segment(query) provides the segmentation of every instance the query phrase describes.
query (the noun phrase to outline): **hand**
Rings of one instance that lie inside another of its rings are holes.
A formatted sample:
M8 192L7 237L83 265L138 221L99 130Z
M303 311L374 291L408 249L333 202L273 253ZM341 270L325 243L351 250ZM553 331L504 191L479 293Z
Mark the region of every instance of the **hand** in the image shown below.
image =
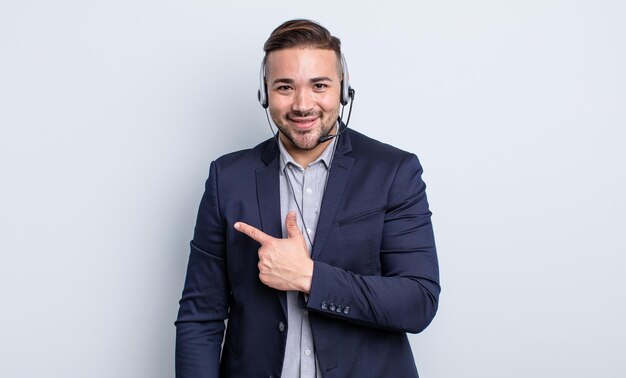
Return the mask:
M303 235L297 225L295 212L289 212L285 220L288 235L288 239L275 238L256 228L242 222L235 223L234 228L262 244L258 251L259 261L259 279L266 285L275 289L285 291L300 291L308 295L311 286L314 262L311 258Z

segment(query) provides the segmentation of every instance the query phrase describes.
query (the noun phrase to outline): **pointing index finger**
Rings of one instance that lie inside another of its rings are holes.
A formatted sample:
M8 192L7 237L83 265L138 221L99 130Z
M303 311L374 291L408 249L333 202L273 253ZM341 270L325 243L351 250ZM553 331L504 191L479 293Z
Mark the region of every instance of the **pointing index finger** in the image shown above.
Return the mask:
M243 222L236 222L233 227L238 231L243 233L261 244L263 244L268 241L271 237L260 230Z

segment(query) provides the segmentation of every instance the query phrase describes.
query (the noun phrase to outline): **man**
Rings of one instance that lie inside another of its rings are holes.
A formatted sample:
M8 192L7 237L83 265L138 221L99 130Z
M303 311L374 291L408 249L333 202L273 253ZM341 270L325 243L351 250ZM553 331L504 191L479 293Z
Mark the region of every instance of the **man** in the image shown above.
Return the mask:
M265 44L259 97L280 133L251 149L225 155L212 163L198 215L177 323L176 368L178 378L217 377L418 377L406 332L420 333L436 314L439 292L437 259L421 167L416 156L376 141L348 128L338 115L353 96L338 39L317 23L307 20L291 20L274 30Z

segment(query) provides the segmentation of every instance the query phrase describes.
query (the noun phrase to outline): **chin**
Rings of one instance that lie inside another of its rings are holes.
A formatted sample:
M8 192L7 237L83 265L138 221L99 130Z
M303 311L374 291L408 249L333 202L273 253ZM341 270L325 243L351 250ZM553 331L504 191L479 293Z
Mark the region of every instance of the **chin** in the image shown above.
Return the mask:
M289 138L299 149L306 150L311 150L319 145L319 139L320 137L317 132L313 135L307 135L303 137L302 136L294 138Z

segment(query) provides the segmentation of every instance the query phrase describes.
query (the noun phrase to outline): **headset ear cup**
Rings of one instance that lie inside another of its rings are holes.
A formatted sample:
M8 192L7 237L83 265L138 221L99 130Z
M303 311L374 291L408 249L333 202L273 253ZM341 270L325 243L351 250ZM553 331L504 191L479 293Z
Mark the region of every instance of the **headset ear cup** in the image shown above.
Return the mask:
M341 95L341 99L340 100L341 104L345 106L346 105L354 98L354 92L355 92L353 88L349 86L345 87L342 81Z
M262 107L265 109L269 106L268 100L267 89L265 81L265 70L264 72L265 64L265 57L261 63L260 71L259 76L259 88L257 92L257 98Z
M344 106L348 104L350 100L352 88L350 87L349 80L349 74L347 64L345 58L343 54L341 54L342 75L341 88L340 99L340 103Z
M260 104L264 109L268 108L268 101L267 92L264 84L263 83L262 88L257 91L257 97Z
M258 90L257 91L257 99L261 105L262 107L263 105L263 101L261 97L261 89L260 89Z

